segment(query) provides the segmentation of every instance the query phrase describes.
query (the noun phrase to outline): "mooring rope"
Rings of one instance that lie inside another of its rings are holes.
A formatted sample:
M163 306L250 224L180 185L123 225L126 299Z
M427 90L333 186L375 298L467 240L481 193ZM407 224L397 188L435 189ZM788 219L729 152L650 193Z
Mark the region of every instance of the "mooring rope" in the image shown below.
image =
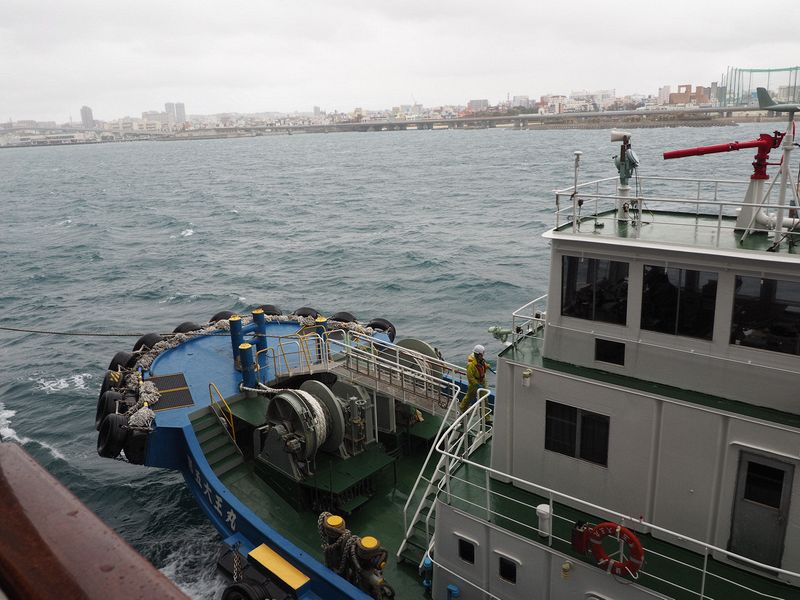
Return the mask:
M136 333L100 332L72 332L30 329L24 328L19 328L0 326L0 330L25 333L69 336L83 336L87 337L91 336L102 337L142 337L146 333ZM171 333L169 334L159 334L162 335L172 335Z

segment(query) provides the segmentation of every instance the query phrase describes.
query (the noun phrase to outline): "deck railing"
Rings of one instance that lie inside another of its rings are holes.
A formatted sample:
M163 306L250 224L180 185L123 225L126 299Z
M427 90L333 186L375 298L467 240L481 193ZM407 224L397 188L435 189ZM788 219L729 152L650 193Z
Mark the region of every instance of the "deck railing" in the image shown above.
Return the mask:
M535 515L536 505L505 495L491 488L490 481L492 476L507 482L512 482L546 500L551 518L573 525L574 516L568 516L566 507L593 515L602 515L604 519L613 519L623 526L635 526L679 540L702 558L704 564L700 567L658 552L644 543L646 555L652 554L698 574L700 583L694 590L675 578L669 578L670 568L655 573L643 568L639 573L701 600L725 600L730 597L746 597L756 599L787 600L782 596L776 596L761 590L757 590L713 572L709 568L709 557L719 556L773 575L781 575L800 582L800 573L764 564L686 535L661 527L642 518L624 514L586 501L492 468L472 460L462 452L465 442L459 437L479 434L475 427L480 425L481 419L476 420L472 413L481 410L481 406L476 404L458 417L443 435L439 437L435 447L445 460L444 479L438 487L437 501L465 506L468 511L490 521L500 518L539 537L541 543L553 548L554 540L570 546L571 540L554 535L552 522L545 532L535 526L512 518L509 514L495 511L493 500L499 499L513 503ZM721 581L738 592L733 596L712 598L707 591L711 579ZM465 465L483 472L483 476L468 480L460 475L461 469ZM483 493L484 503L476 503L474 489ZM474 490L472 494L459 495L458 488Z
M544 295L535 299L514 311L512 314L512 329L513 343L516 344L521 338L530 336L543 340L546 321L547 303L548 295Z
M439 415L444 414L452 403L457 400L462 386L466 384L466 372L464 368L434 357L353 331L345 330L334 330L321 333L314 331L285 336L267 336L268 346L256 353L255 365L258 381L265 385L276 379L313 372L342 368L353 374L370 379L376 385L390 386L399 399ZM423 398L426 406L419 406Z
M695 226L709 234L711 247L719 247L722 231L733 231L736 227L730 222L739 209L785 210L789 207L768 202L771 188L767 189L763 203L743 203L748 181L652 177L639 177L632 181L628 195L621 195L617 188L619 180L615 177L591 181L555 191L556 201L556 229L566 224L571 224L573 232L614 224L619 220L627 221L634 229L633 237L637 237L643 223L657 223L663 226L678 226L674 221L664 220L659 221L657 211L667 211L694 214L696 218ZM627 203L627 213L618 214L615 210L620 203ZM667 189L671 195L662 195Z

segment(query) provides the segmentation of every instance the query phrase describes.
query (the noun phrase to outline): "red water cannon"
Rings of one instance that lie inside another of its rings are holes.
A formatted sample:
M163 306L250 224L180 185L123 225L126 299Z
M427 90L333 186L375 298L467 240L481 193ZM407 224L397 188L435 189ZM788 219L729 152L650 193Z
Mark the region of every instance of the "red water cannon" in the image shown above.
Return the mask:
M779 147L785 134L776 130L773 134L767 134L761 133L759 139L741 142L736 142L670 151L663 153L664 159L680 158L707 154L727 152L749 148L758 148L753 164L754 172L750 179L768 179L769 177L766 172L767 162L771 149Z

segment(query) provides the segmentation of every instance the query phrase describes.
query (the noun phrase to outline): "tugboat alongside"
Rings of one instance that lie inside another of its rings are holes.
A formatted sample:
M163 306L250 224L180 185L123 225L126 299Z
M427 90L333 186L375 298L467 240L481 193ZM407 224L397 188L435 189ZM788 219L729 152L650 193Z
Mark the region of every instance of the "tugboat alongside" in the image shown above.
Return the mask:
M789 113L789 128L753 140L665 153L667 159L750 148L757 150L749 182L640 176L629 133L613 132L619 176L579 184L580 152L576 152L572 186L556 192L556 226L545 234L552 247L549 293L514 311L509 328L491 328L508 345L498 358L496 394L480 389L477 401L462 414L457 406L467 387L465 373L423 340L396 338L395 326L381 318L362 324L345 311L326 318L307 306L288 315L267 304L246 315L219 312L204 326L183 322L172 335L145 335L130 352L115 354L104 380L96 414L100 455L182 472L195 499L220 533L226 548L218 564L232 579L222 598L422 598L594 600L683 599L800 599L800 409L800 270L797 184L790 175L796 105L776 105L759 93L768 110ZM781 163L769 162L770 151L781 149ZM780 165L772 180L767 167Z

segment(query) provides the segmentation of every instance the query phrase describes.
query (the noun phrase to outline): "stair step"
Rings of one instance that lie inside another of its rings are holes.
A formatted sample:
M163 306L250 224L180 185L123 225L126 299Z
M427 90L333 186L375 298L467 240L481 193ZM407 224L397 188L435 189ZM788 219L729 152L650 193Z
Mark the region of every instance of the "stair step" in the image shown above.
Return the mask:
M424 555L426 551L414 546L407 546L403 550L400 555L402 559L406 561L410 564L417 565L421 562Z
M206 453L206 457L212 468L217 464L221 463L228 457L234 454L238 455L238 453L231 443L228 443Z
M230 438L226 435L218 435L200 443L202 449L207 456L210 452L227 444L230 444Z
M243 464L243 458L238 452L212 466L212 468L217 477L220 477L226 473Z
M192 426L195 431L198 432L206 429L218 422L218 418L214 414L210 413L204 415L196 420L192 421Z
M236 484L239 481L247 477L250 473L250 467L245 462L233 468L218 476L225 486L229 487Z
M227 439L227 435L221 423L217 423L217 426L205 429L201 432L196 434L197 439L201 444L210 440L218 436L223 436Z
M351 513L364 504L370 500L370 496L362 495L357 495L350 500L339 507L341 510L347 514L353 514Z

